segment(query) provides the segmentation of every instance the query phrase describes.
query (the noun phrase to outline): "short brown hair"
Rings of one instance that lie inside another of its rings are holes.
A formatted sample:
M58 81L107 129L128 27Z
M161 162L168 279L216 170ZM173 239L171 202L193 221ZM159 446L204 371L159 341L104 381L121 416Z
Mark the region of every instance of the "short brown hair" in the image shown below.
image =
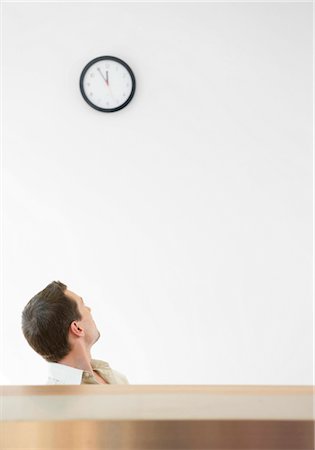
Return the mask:
M72 321L77 320L81 320L82 318L75 301L66 296L64 292L68 287L59 281L53 281L29 301L22 312L22 330L25 337L31 347L48 362L57 362L67 355L72 350L68 339L69 328Z

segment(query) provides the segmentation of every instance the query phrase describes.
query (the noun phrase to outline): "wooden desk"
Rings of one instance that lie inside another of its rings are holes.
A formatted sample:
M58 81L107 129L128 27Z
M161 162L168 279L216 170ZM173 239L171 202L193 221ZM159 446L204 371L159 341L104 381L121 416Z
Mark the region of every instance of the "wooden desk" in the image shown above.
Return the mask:
M200 385L107 385L48 386L0 386L1 402L0 412L1 424L0 450L13 449L114 450L174 450L203 449L230 450L234 449L263 450L314 450L314 386L222 386Z

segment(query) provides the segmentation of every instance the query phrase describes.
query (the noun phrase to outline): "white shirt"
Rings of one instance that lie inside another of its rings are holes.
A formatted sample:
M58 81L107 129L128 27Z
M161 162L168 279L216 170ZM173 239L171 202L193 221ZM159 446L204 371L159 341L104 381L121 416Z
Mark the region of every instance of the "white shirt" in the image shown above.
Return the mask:
M60 384L69 385L92 384L98 384L98 383L93 375L86 371L63 364L48 362L48 378L46 384ZM106 361L91 359L91 366L102 378L106 380L108 384L129 384L127 378L122 374L115 370L114 371Z

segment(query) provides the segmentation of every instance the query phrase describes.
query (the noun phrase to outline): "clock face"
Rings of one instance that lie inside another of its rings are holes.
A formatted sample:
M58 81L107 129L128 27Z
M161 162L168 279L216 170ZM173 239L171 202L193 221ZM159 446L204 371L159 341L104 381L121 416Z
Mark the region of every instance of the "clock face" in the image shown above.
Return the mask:
M87 64L83 70L80 79L80 89L83 97L90 106L102 112L112 112L117 111L125 107L131 100L134 94L136 83L134 75L131 69L125 62L118 58L111 56L103 56L94 59Z

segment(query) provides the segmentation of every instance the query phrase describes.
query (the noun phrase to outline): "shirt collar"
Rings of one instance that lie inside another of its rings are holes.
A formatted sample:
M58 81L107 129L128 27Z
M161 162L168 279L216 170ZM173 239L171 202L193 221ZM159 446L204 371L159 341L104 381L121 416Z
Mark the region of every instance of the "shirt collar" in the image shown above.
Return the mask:
M82 377L94 377L90 372L86 371L63 364L50 362L48 364L48 377L47 384L66 384L77 385L82 383ZM91 359L91 365L93 369L100 369L109 372L111 371L109 364L106 362L101 360Z
M48 377L47 384L74 384L76 385L81 384L83 370L72 367L60 363L48 362Z

